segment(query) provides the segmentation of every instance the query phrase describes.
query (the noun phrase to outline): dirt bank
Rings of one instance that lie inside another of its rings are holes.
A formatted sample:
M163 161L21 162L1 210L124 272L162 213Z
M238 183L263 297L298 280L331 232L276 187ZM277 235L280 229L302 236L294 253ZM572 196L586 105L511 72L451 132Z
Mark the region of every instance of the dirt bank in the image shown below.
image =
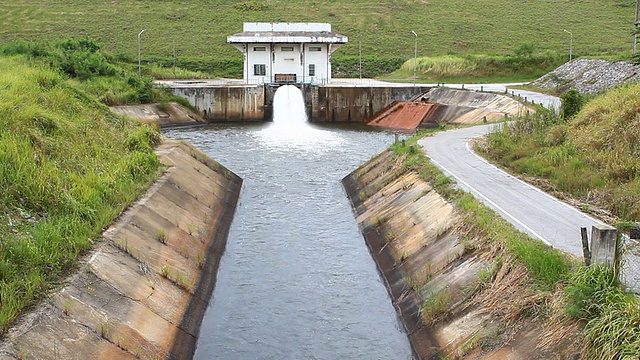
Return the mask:
M156 151L166 170L163 176L103 234L103 238L88 257L78 273L67 279L63 287L25 316L9 332L0 348L0 359L97 359L158 358L183 359L192 357L203 316L214 286L219 261L224 249L230 224L234 214L242 182L240 178L185 142L166 140Z
M550 303L551 291L539 290L525 268L499 243L468 225L461 211L449 203L414 171L410 171L392 151L386 151L364 164L343 180L363 234L408 332L414 350L420 359L456 358L489 359L577 358L579 351L579 331L576 323L549 314L563 313Z

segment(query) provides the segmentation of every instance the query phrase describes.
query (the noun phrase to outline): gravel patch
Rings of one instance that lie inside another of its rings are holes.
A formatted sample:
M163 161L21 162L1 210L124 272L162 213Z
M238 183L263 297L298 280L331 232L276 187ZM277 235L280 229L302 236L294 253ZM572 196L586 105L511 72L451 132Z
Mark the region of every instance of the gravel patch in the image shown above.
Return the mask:
M577 89L580 93L587 94L594 94L599 93L623 83L636 82L640 79L640 65L635 65L630 62L626 61L609 62L609 61L595 59L576 59L559 67L553 71L534 81L532 85L548 90L559 90L563 92L573 89Z

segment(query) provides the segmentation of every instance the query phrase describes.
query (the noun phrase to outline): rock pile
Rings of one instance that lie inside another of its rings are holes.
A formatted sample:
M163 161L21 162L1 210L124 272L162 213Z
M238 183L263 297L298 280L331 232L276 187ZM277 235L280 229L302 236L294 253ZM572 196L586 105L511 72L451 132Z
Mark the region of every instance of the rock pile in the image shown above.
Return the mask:
M573 89L585 94L595 94L624 83L631 82L637 82L640 78L640 65L635 65L627 61L610 62L605 60L591 59L580 58L572 61L561 66L533 82L532 85L549 90L556 90L563 92Z

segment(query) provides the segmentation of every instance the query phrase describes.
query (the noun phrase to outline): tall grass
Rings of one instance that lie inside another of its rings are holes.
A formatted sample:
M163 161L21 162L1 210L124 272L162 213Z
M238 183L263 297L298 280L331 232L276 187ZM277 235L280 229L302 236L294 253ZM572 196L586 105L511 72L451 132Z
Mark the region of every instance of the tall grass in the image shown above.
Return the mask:
M36 65L22 56L14 57L0 57L0 196L0 327L3 332L9 323L26 307L31 305L48 291L56 280L74 266L79 254L87 250L99 236L101 231L129 204L155 175L159 163L151 147L161 139L159 133L155 128L127 121L114 115L103 105L77 88L77 83L67 80L56 71L44 65Z
M446 55L447 56L431 57L423 57L417 58L417 62L412 59L408 60L402 65L401 69L407 71L413 71L414 65L415 64L417 73L421 76L425 75L429 75L433 77L446 78L460 77L469 76L473 74L477 67L477 63L471 61L458 56Z
M108 106L156 102L170 95L163 89L154 88L152 77L138 77L135 73L126 69L127 65L116 63L111 57L100 50L101 46L92 40L82 39L68 39L49 43L31 43L20 41L8 44L0 49L0 53L7 55L23 55L32 60L59 70L74 80L74 86L96 97L102 102Z
M518 173L549 179L555 187L583 201L603 207L622 219L636 221L640 220L640 149L637 145L640 141L640 83L620 87L590 100L575 117L565 121L559 114L539 112L534 115L520 119L500 132L488 136L488 149L487 156Z
M389 78L403 78L413 76L414 62L416 65L416 74L419 79L437 81L439 82L478 78L482 79L509 78L527 80L539 77L563 63L566 60L555 52L546 52L516 56L517 55L476 55L472 54L458 55L444 55L432 57L419 57L416 62L412 59L405 61L399 70L387 76Z
M599 266L581 267L570 276L570 284L566 287L567 299L567 312L585 323L584 333L585 337L585 345L582 352L582 357L595 360L616 359L635 359L640 358L640 302L636 296L623 292L617 282L615 272L611 269Z

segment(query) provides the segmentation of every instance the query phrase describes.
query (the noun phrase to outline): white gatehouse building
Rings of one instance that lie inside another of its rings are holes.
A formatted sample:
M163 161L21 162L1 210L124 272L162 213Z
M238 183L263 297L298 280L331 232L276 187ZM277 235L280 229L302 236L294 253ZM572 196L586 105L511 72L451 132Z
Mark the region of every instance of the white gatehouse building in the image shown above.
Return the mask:
M242 33L235 34L227 37L227 41L243 53L244 60L243 75L246 83L302 83L323 84L329 82L331 78L331 54L348 41L348 37L331 32L331 25L327 23L244 23Z

